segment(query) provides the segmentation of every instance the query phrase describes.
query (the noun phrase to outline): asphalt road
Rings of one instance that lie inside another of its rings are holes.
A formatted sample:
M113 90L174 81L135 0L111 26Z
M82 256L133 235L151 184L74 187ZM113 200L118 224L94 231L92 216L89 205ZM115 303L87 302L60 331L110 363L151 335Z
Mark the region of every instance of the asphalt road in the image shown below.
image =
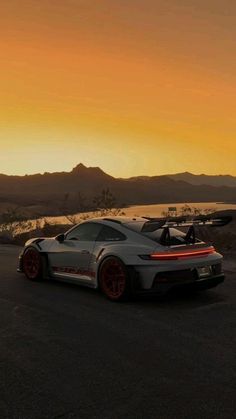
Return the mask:
M235 418L236 414L236 274L230 273L226 282L213 290L190 296L174 296L149 300L145 299L119 304L109 302L98 292L76 286L53 282L32 283L16 272L18 248L11 246L0 246L0 419L60 419L85 418L118 419L122 418L149 419Z

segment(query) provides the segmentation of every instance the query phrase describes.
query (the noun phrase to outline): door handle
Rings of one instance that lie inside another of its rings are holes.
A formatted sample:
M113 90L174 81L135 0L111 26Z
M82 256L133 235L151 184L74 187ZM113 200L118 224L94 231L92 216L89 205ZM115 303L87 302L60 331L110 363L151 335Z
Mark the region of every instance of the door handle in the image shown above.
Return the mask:
M84 254L88 254L91 253L87 250L83 250L79 253Z

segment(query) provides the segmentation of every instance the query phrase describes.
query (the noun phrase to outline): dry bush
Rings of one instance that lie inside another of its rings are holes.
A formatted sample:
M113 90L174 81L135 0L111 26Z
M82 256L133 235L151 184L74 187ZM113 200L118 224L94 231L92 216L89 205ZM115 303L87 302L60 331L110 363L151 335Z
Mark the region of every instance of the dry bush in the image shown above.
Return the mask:
M64 225L60 224L50 223L47 218L35 220L28 220L21 214L20 207L15 208L10 208L0 216L0 243L9 244L17 244L22 245L29 239L35 237L53 237L68 230L68 224ZM120 215L125 215L119 208L115 208L116 200L114 196L109 189L104 189L99 196L94 197L93 204L94 210L86 213L74 214L67 214L65 215L72 226L88 219L96 217ZM79 208L85 209L85 199L80 193L78 196ZM68 193L65 197L65 203L68 198Z

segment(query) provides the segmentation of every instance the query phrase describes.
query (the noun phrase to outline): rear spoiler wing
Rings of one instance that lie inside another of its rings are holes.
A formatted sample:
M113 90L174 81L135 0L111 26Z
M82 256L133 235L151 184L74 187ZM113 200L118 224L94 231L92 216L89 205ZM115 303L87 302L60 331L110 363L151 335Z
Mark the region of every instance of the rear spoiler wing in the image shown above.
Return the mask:
M221 216L217 217L208 215L209 216L201 215L193 218L185 217L173 217L157 218L143 217L148 221L144 224L143 228L147 227L152 225L154 228L154 223L157 225L156 229L166 227L185 227L197 225L198 226L204 226L208 225L214 227L224 226L228 224L228 223L232 221L232 216ZM153 231L155 230L150 230Z
M188 217L178 217L156 218L144 217L147 221L143 226L141 232L145 233L149 232L153 232L159 229L164 229L160 238L160 243L164 245L170 245L171 239L169 227L189 227L185 237L186 243L196 243L195 226L200 227L208 226L213 227L221 227L226 225L233 220L231 216L219 216L219 217L208 215L201 215L191 219Z

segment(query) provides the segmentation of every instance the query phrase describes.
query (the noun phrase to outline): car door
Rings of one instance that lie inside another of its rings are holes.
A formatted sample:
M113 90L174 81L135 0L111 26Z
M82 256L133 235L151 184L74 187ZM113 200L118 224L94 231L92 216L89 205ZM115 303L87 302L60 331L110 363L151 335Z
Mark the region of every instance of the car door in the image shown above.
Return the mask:
M66 234L62 243L55 240L48 256L50 263L53 276L58 277L63 277L77 280L92 281L94 277L94 273L89 268L90 264L94 257L93 251L94 249L95 241L102 227L99 223L89 222L82 223L71 230Z

